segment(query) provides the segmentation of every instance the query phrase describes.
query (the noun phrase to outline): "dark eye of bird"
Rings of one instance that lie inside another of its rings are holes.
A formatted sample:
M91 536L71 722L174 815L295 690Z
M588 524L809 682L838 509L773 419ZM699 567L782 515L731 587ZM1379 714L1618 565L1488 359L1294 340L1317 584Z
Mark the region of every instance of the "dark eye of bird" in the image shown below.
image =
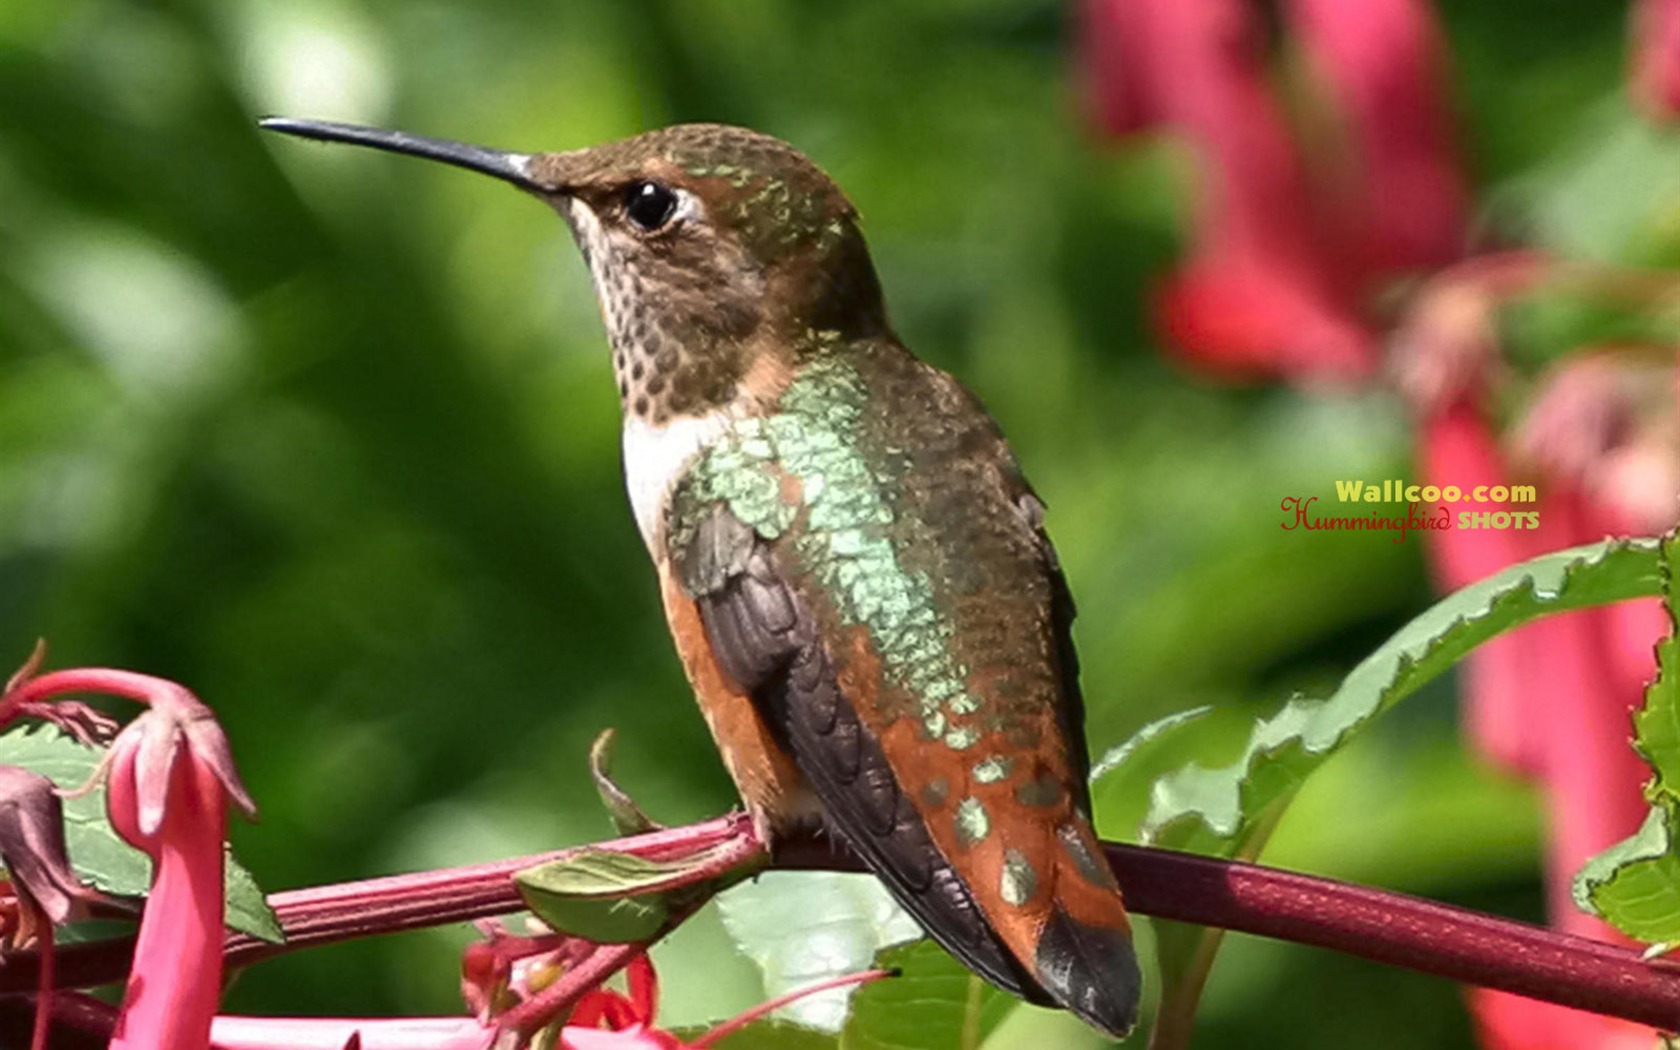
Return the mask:
M627 215L636 226L647 232L658 230L669 222L678 205L677 196L672 190L658 183L645 181L630 184L625 193L624 203Z

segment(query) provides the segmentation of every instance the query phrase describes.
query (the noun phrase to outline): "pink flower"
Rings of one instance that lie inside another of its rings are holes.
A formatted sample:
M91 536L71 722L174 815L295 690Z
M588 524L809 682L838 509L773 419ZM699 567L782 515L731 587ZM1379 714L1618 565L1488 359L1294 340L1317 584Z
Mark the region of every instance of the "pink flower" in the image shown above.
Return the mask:
M1657 602L1641 601L1547 617L1483 645L1469 657L1464 670L1464 717L1470 742L1487 757L1542 784L1550 820L1545 875L1551 925L1568 932L1601 940L1624 941L1620 934L1575 907L1569 887L1574 873L1588 858L1636 831L1647 810L1641 787L1650 772L1629 745L1629 718L1650 673L1650 646L1662 633L1663 613ZM1537 530L1450 530L1432 535L1431 560L1443 591L1455 590L1512 564L1551 551L1603 537L1603 516L1566 481L1540 477ZM1493 1050L1611 1050L1655 1045L1648 1028L1485 989L1468 993L1482 1045ZM1517 481L1487 421L1466 400L1427 418L1422 427L1422 474L1427 483L1465 488ZM1596 430L1603 421L1597 412L1579 415Z
M1635 102L1649 117L1660 121L1670 121L1680 114L1680 0L1636 0L1630 24L1630 73L1629 88Z
M99 727L80 714L88 709L60 698L66 693L101 692L143 701L151 707L119 733L107 758L107 813L115 831L154 859L153 883L143 911L128 987L111 1046L117 1050L203 1050L208 1047L210 1026L220 994L223 930L223 841L229 797L250 815L256 811L235 770L228 741L210 709L183 687L154 677L106 668L82 668L35 676L44 651L38 646L35 655L8 681L0 700L0 724L22 713L56 720L54 708L70 711L69 724L92 732Z
M1651 1050L1659 1045L1654 1030L1627 1021L1538 1001L1490 989L1476 988L1469 991L1468 996L1479 1042L1487 1050Z
M1285 11L1321 87L1319 94L1338 119L1339 143L1325 143L1314 155L1324 172L1317 184L1329 196L1322 207L1332 224L1339 257L1365 278L1444 266L1462 255L1467 193L1452 141L1452 127L1443 93L1445 53L1430 6L1423 0L1290 0Z
M1193 150L1200 174L1195 260L1165 286L1157 299L1157 314L1170 346L1226 375L1327 374L1345 376L1368 372L1374 354L1361 328L1339 301L1310 207L1306 177L1268 83L1263 36L1256 10L1241 0L1094 0L1086 5L1082 38L1085 66L1099 120L1112 132L1126 132L1157 126L1185 139Z
M1347 379L1368 376L1377 359L1366 303L1382 280L1398 271L1444 264L1457 256L1463 235L1464 190L1450 142L1450 124L1439 91L1441 48L1430 12L1417 0L1375 0L1354 5L1331 0L1296 0L1287 7L1342 134L1303 153L1274 98L1258 9L1242 0L1090 0L1083 9L1081 44L1091 107L1100 127L1119 135L1157 126L1185 139L1193 150L1201 177L1192 260L1158 290L1155 303L1157 322L1170 346L1198 365L1233 378Z
M717 1026L688 1044L655 1025L658 999L657 976L646 954L637 954L626 967L628 995L598 987L581 998L560 1033L561 1050L704 1050L727 1036L797 999L834 988L876 980L890 974L877 970L830 979L787 994L758 1005Z

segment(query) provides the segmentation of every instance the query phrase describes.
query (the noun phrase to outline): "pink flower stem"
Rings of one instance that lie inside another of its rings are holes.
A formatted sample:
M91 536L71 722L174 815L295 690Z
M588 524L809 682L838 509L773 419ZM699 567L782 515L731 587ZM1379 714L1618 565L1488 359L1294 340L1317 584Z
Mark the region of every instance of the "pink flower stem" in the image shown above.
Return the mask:
M149 703L162 692L174 694L187 693L183 687L167 680L124 670L105 668L76 668L51 673L28 679L0 698L0 725L4 725L26 707L65 693L96 693L121 697Z
M561 977L538 994L497 1016L495 1020L501 1028L528 1036L558 1018L584 995L626 966L647 949L645 944L610 944L595 946L586 956L565 970Z
M1107 851L1132 910L1138 913L1322 947L1376 961L1623 1018L1667 1030L1680 1028L1680 965L1664 959L1645 961L1635 949L1602 943L1388 891L1255 865L1150 848L1108 844ZM271 898L292 941L280 947L236 935L229 940L229 960L246 963L303 947L373 933L440 925L518 910L522 906L509 874L575 852L563 851L470 867L277 894ZM590 846L666 858L714 846L734 835L748 833L740 817L726 818ZM127 968L127 950L119 945L73 945L60 951L60 984L86 985L118 979ZM780 845L774 866L787 869L859 870L858 862L822 842L808 841ZM33 953L7 953L0 969L0 994L31 990L39 974Z
M31 1050L47 1050L49 1031L55 997L54 978L54 929L50 920L25 896L21 899L24 907L34 910L38 933L37 949L40 960L40 971L35 1002L35 1014L31 1042Z
M732 814L711 821L564 850L458 868L395 876L273 894L269 898L288 936L286 945L273 945L236 933L229 939L229 960L244 964L302 947L335 942L368 934L395 932L487 917L523 908L511 879L513 873L544 863L575 856L586 849L623 852L654 860L686 857L727 844L740 847L743 858L760 848L745 814Z

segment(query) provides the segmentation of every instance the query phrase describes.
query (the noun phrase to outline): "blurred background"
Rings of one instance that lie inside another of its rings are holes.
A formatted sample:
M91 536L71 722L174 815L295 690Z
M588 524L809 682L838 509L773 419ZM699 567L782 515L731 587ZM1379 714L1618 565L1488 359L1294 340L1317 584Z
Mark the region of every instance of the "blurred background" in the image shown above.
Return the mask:
M539 204L487 179L417 161L258 134L253 120L270 113L354 120L523 150L578 147L680 120L741 123L790 139L829 171L860 207L897 328L911 348L972 386L1001 422L1038 490L1075 592L1092 751L1100 754L1152 719L1197 704L1218 705L1232 734L1295 691L1322 691L1434 596L1421 538L1281 530L1284 496L1332 497L1335 478L1417 478L1412 407L1367 359L1318 371L1270 358L1240 385L1196 337L1161 282L1207 232L1197 193L1216 183L1182 138L1114 114L1104 10L1025 0L805 3L796 0L568 1L313 0L134 3L0 3L0 663L20 661L43 635L55 666L118 665L183 681L221 714L263 820L233 829L235 848L269 891L538 851L608 835L584 762L597 731L619 729L617 776L658 820L715 816L735 803L672 652L620 479L616 394L590 284L560 222ZM1435 85L1467 200L1453 246L1540 245L1617 264L1680 261L1680 150L1627 96L1628 12L1615 4L1454 0L1436 6ZM1541 922L1542 805L1535 790L1466 751L1450 682L1410 702L1310 782L1264 859ZM1214 971L1201 1019L1204 1045L1430 1047L1474 1045L1458 987L1295 946L1233 936ZM357 1015L459 1011L457 956L471 931L459 928L304 952L249 971L228 996L232 1012ZM763 996L758 976L708 912L662 949L668 1022L723 1017ZM1653 325L1598 307L1547 301L1505 317L1513 366L1533 371L1585 342L1650 338ZM1286 90L1300 61L1276 8L1254 5L1255 33L1291 124L1317 127L1308 94ZM1104 801L1103 834L1133 839L1142 795ZM1417 287L1396 278L1358 323L1380 343L1389 304Z

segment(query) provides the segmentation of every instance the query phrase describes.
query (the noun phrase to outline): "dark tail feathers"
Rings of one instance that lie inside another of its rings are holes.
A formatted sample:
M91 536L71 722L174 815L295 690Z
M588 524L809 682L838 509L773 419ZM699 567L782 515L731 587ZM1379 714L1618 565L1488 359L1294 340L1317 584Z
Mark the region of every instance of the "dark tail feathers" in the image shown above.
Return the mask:
M1141 976L1131 941L1126 932L1078 923L1058 907L1054 910L1039 939L1035 962L1037 979L1056 1002L1090 1024L1118 1038L1125 1036L1136 1023L1141 989Z

